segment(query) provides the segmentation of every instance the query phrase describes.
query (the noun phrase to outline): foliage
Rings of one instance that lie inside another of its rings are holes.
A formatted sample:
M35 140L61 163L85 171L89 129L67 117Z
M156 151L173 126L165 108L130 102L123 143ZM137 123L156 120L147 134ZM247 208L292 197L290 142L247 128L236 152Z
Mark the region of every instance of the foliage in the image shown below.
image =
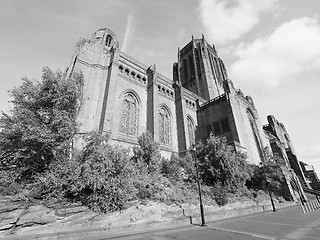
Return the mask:
M164 159L162 162L161 171L163 175L172 181L184 181L182 180L189 181L194 181L195 179L195 170L194 161L191 156L192 155L188 154L184 157L179 157L175 154L172 154L171 159L169 160Z
M132 198L135 192L135 189L132 182L130 181L135 173L135 170L131 162L127 150L112 146L108 142L109 136L97 132L93 132L88 134L85 140L86 144L82 152L77 160L78 164L75 170L75 175L73 179L71 179L69 191L73 198L80 201L91 208L103 212L123 209L128 200Z
M160 169L161 157L160 152L159 145L154 142L152 136L150 132L145 132L147 133L144 133L140 136L138 138L139 147L134 147L133 151L134 153L133 157L132 158L135 163L139 166L142 171L145 170L149 173L154 173L159 171Z
M227 189L221 186L221 184L217 184L212 188L213 198L218 205L221 206L225 206L228 202L228 193L229 193Z
M20 181L29 180L33 180L36 175L45 171L55 158L57 150L63 146L75 134L77 127L75 119L80 102L82 91L83 79L81 74L75 74L67 79L60 71L54 72L47 68L43 68L42 82L32 82L24 77L22 85L14 89L10 92L13 99L13 108L10 115L3 113L0 119L0 168L4 170L8 169L13 170L17 173L13 180Z
M207 140L205 144L199 143L196 147L196 156L199 163L199 168L200 176L204 184L211 186L220 185L225 189L231 192L236 192L245 188L245 184L246 180L250 178L250 169L249 165L246 160L246 156L244 154L235 152L233 147L228 144L226 138L221 138L211 135Z
M268 184L271 191L277 191L281 189L282 183L284 180L282 169L285 163L284 163L283 159L282 159L276 155L273 155L267 147L263 149L263 151L264 161L262 162L257 166L253 166L253 175L252 177L247 183L248 188L258 190L266 190L267 188L267 184Z

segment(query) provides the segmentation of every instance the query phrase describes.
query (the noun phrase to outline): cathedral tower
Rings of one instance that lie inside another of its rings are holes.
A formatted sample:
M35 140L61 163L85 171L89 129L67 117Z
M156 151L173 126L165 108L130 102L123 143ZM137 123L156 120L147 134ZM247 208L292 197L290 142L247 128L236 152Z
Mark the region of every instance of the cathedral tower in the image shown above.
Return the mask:
M223 82L228 78L226 69L221 59L219 58L214 46L209 45L203 35L201 39L192 39L186 46L178 50L178 63L174 65L174 80L178 84L208 101L224 93Z

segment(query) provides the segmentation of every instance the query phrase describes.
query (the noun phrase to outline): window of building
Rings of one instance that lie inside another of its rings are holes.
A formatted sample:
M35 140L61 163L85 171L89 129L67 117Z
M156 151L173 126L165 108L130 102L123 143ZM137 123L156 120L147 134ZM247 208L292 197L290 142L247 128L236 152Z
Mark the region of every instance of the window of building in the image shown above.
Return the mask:
M183 82L187 82L188 78L188 71L187 62L185 58L182 63L183 72L183 76L184 80Z
M206 131L208 137L210 135L212 131L212 127L210 123L209 125L206 126Z
M193 122L191 118L188 117L187 120L188 133L189 137L189 146L192 146L195 142L195 127Z
M225 118L225 119L218 121L212 124L213 128L214 135L218 135L231 131L228 118Z
M171 133L171 125L169 112L163 106L159 111L159 142L164 145L170 145Z
M196 62L197 70L198 78L201 79L201 72L200 63L200 59L199 54L200 56L199 50L196 49L196 56L195 54L196 58Z
M138 107L137 100L133 94L129 93L127 94L126 94L122 103L121 109L120 128L120 133L130 136L136 136L137 134L137 127L138 111Z
M191 79L192 81L194 78L194 71L195 73L194 68L194 64L192 55L189 55L188 59L188 63L190 72L189 71L189 76Z
M213 122L213 126L214 134L217 135L218 135L222 133L219 122L215 122L214 124Z
M111 41L112 39L111 35L107 35L106 40L106 46L109 47L111 46Z
M258 129L256 123L255 117L251 110L249 109L247 109L247 113L249 122L251 127L253 137L255 141L258 153L259 153L260 159L262 162L263 160L263 154L261 142Z
M230 131L230 129L228 119L225 119L220 122L221 127L221 131L224 132L222 133Z

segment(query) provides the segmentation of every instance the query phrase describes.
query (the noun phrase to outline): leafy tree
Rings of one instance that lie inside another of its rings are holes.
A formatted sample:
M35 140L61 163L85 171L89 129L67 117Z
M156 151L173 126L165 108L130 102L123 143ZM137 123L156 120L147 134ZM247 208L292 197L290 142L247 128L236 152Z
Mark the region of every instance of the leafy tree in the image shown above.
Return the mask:
M227 144L227 138L221 138L211 135L207 140L205 144L199 143L196 147L196 155L199 165L200 176L203 182L208 185L213 186L218 185L232 192L236 192L244 188L246 180L250 177L250 171L249 165L246 160L248 158L244 154L235 152L233 147Z
M284 160L278 156L272 154L268 147L263 148L263 154L264 160L257 166L253 166L253 174L252 178L248 181L246 185L250 188L257 190L266 190L268 186L273 192L280 190L284 179L282 169L285 165Z
M138 138L139 147L135 147L133 150L134 154L132 159L135 163L139 165L141 170L144 170L146 166L147 173L152 173L159 172L160 168L160 165L162 157L161 158L160 152L159 145L153 141L153 140L152 136L150 132L145 132L147 133L144 133L140 136Z
M10 170L15 172L14 180L32 180L35 175L46 170L55 157L57 152L66 151L66 147L62 150L62 146L67 146L66 141L67 143L77 130L75 119L81 100L83 82L83 78L81 74L75 74L70 77L64 76L60 71L54 72L48 68L43 68L42 82L34 82L24 78L21 86L13 89L10 93L13 98L13 108L9 114L2 113L0 120L0 168L3 170Z
M195 169L194 160L193 160L191 155L189 154L183 157L180 157L175 154L172 154L171 159L169 160L164 159L162 162L161 171L164 176L171 180L178 181L184 181L182 180L193 181L195 178Z
M69 191L74 199L79 200L84 204L93 209L103 212L118 210L122 210L130 198L131 200L137 193L132 181L136 173L135 168L129 158L128 151L118 147L112 146L108 143L109 136L96 132L92 132L85 137L86 145L79 157L77 162L79 163L75 170L75 175L73 179L70 178Z

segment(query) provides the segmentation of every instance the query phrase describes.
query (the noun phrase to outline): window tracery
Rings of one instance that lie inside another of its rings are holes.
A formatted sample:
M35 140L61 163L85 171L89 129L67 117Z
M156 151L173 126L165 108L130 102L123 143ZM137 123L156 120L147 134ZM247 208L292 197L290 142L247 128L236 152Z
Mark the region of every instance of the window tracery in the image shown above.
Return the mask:
M170 145L171 133L171 125L169 112L164 108L162 106L159 111L159 142L164 145Z
M122 103L121 109L120 126L120 133L130 136L136 136L137 134L137 128L138 110L138 106L137 101L134 95L130 93L129 93L127 94L126 94Z
M188 132L189 138L189 146L193 146L191 145L195 144L195 127L193 122L188 116L187 121Z
M109 47L110 47L112 39L111 35L108 34L106 38L106 46Z

